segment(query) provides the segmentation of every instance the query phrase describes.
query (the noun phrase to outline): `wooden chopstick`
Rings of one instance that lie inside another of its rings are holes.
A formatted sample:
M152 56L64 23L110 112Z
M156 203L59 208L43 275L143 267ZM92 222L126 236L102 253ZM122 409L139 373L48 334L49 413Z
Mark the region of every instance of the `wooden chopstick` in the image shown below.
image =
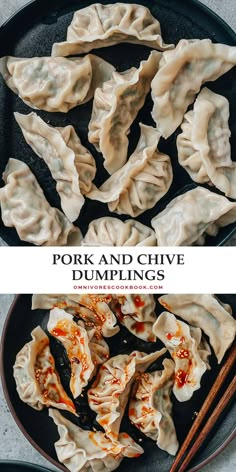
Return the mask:
M184 460L180 466L177 472L182 472L186 471L187 466L194 456L199 449L205 439L214 426L216 422L234 394L236 390L236 375L234 377L224 394L221 398L215 409L203 428L199 435L196 439L193 446L189 451Z
M194 442L192 447L190 447L191 442L193 441L201 425L208 413L212 404L224 383L231 369L234 365L236 360L236 344L231 349L231 350L226 362L222 367L209 393L192 426L171 467L170 472L184 472L190 461L194 456L219 417L235 392L236 376L232 381L204 427L198 437Z

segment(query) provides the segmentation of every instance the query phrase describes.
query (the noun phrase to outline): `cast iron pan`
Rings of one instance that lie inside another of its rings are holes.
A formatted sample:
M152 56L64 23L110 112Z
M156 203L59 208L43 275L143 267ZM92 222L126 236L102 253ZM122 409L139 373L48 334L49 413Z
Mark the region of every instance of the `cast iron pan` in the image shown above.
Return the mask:
M24 57L50 55L53 43L65 40L67 28L71 20L74 11L89 5L92 1L66 0L35 0L17 13L0 29L0 56L9 55ZM160 21L165 42L176 44L182 38L209 38L214 41L232 45L236 45L236 35L219 17L195 0L142 0L136 2L147 6ZM59 198L55 190L55 184L43 160L37 157L26 143L18 126L13 118L13 110L26 114L32 110L6 87L0 76L0 145L1 153L0 172L1 176L9 157L18 158L28 164L41 185L50 204L60 208ZM41 117L55 126L73 125L81 138L82 142L92 153L96 159L98 170L95 182L99 186L108 176L102 165L103 160L101 156L87 140L88 124L91 115L92 101L90 103L75 108L68 113L57 113L37 112ZM168 202L178 194L195 187L187 172L177 164L176 138L179 130L167 140L162 139L160 143L160 150L171 155L174 173L174 181L169 191L154 208L144 213L138 218L141 222L150 226L150 220L165 207ZM95 50L96 54L109 61L117 67L118 71L122 71L134 66L138 66L141 60L147 58L150 52L150 48L134 45L122 44L111 47ZM232 153L233 159L236 159L236 75L235 68L216 81L207 85L210 89L225 96L229 99L231 116L230 120ZM85 235L89 221L106 215L117 216L108 212L107 205L96 201L87 200L76 223ZM154 125L150 113L152 106L150 95L131 129L129 155L135 149L139 136L139 122ZM236 230L236 223L221 230L217 237L206 239L206 245L223 245ZM6 228L0 223L0 236L10 245L27 245L20 241L14 229ZM116 2L110 0L104 0L104 4ZM124 220L130 217L125 215L120 217Z
M13 461L0 461L0 472L50 472L50 470L43 467L39 466L38 465L25 462Z
M31 311L31 295L19 295L15 300L9 312L5 325L2 338L1 369L4 392L11 412L21 430L34 447L50 461L62 470L67 471L57 460L54 448L54 443L58 438L57 429L53 422L48 416L47 409L40 412L33 409L21 401L18 396L13 375L13 366L16 355L26 342L31 340L30 333L39 323L45 331L46 329L49 312L45 310L39 310ZM158 448L153 441L142 435L125 417L121 426L121 431L126 431L137 441L142 440L141 444L146 452L139 458L134 460L124 459L119 468L119 472L169 472L172 463L173 457ZM206 372L203 377L201 389L195 392L191 400L180 404L173 396L173 418L175 423L178 439L181 445L193 421L213 383L220 368L217 364L214 355L210 356L211 370ZM224 416L217 424L211 435L205 442L192 463L190 468L192 472L198 470L224 448L228 444L235 434L235 426L236 404L231 403ZM161 342L149 343L138 339L121 326L120 333L113 337L106 339L110 347L111 356L120 353L129 353L136 349L148 353L164 347ZM68 391L70 372L67 358L61 345L54 339L50 337L50 345L64 388ZM91 429L94 425L98 426L95 422L95 415L89 410L85 396L75 402L81 418L77 419L74 415L64 413L68 418L85 429ZM236 314L236 295L222 295L218 297L226 303L230 304ZM163 357L150 367L151 371L161 368ZM157 313L161 313L164 309L157 302Z

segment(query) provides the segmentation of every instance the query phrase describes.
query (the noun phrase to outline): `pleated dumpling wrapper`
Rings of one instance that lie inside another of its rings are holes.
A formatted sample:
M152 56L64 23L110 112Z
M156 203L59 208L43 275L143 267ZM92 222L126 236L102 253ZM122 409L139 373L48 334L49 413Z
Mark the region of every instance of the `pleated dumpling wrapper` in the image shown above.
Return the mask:
M53 127L44 122L36 113L32 113L25 115L19 113L15 113L15 118L21 129L26 141L37 155L45 161L56 183L56 189L60 197L62 209L69 220L72 222L76 220L84 203L84 196L91 188L92 182L96 173L96 166L95 161L91 154L81 143L73 127L69 125L63 128Z
M63 213L57 209L50 206L44 195L43 191L37 181L34 175L26 164L19 160L10 158L3 174L5 186L0 189L0 203L2 220L5 226L15 228L21 240L37 245L52 246L79 246L82 239L81 231L69 221Z
M173 314L168 312L163 312L158 318L153 327L153 332L164 344L169 351L175 363L175 377L173 389L173 393L181 403L190 399L195 391L199 389L201 385L201 379L206 370L211 368L208 363L208 358L211 352L209 346L206 341L202 338L202 334L200 328L194 328L181 321L177 320Z
M166 353L166 349L164 348L159 351L149 354L137 351L135 351L128 355L122 354L112 357L100 367L95 381L92 386L88 391L88 400L90 408L97 413L96 420L104 429L107 436L112 439L118 439L120 426L125 410L133 383L137 375L143 372L160 357Z
M190 176L195 182L204 183L215 186L220 190L228 197L236 199L236 163L231 160L231 148L229 139L231 134L229 127L229 103L226 98L213 92L204 87L198 96L193 109L185 114L184 121L181 126L182 132L177 139L178 158L179 162L186 170Z
M117 441L113 441L106 436L102 431L94 431L84 430L66 419L56 409L49 409L49 416L52 418L58 429L59 437L55 444L55 448L58 459L71 472L87 471L98 472L110 472L116 469L120 464L124 457L133 458L138 457L145 451L126 433L120 433Z
M129 418L134 425L145 435L155 441L158 447L172 455L175 455L179 447L174 424L172 417L172 405L170 396L174 382L174 362L169 359L164 359L163 364L163 370L140 374L136 380L132 392L131 399L129 405Z
M149 9L142 5L119 3L105 5L96 3L75 12L71 23L68 28L66 41L54 44L52 50L52 56L66 56L88 52L94 49L106 47L125 42L130 43L148 46L154 49L163 50L172 48L174 45L168 45L164 43L161 35L161 29L159 21L153 17Z
M155 246L157 245L155 233L152 229L136 220L130 219L123 221L117 218L106 216L93 220L89 225L88 230L81 243L82 246Z
M122 167L126 163L129 141L127 135L129 134L130 128L138 113L144 104L147 95L150 89L151 81L158 70L161 54L156 51L152 51L147 60L141 62L138 70L134 67L122 73L114 72L111 79L105 82L102 87L96 89L94 97L92 115L89 124L89 140L103 156L105 169L112 174Z
M132 294L118 295L112 294L112 309L121 324L127 328L132 334L139 338L148 342L155 342L156 338L152 329L153 325L156 320L156 315L155 310L156 304L154 296L151 294Z
M158 246L189 246L193 244L204 245L206 235L216 236L221 228L226 226L236 221L236 203L230 202L227 198L202 187L196 187L175 198L168 204L164 210L152 219L151 224L155 231Z
M75 406L64 390L55 367L55 362L50 350L49 343L49 339L39 325L31 332L32 340L24 345L17 355L13 369L18 393L21 400L36 410L41 410L45 407L53 407L68 411L76 415Z
M89 326L89 322L88 324L81 320L77 320L77 324L86 330L89 340L89 347L91 355L91 359L94 365L94 369L93 374L95 376L100 365L102 365L105 361L109 359L110 355L109 346L105 340L103 336L99 330L94 327Z
M82 58L44 57L22 58L7 56L0 59L0 71L8 87L22 99L31 108L43 110L50 112L62 112L66 113L71 109L90 100L93 96L96 88L111 77L114 67L99 57L92 55L88 55Z
M211 294L169 294L159 297L158 301L164 308L178 316L193 326L201 328L204 333L209 337L209 341L214 351L219 364L222 360L225 353L231 345L235 337L236 329L236 322L232 315L232 310L230 305L224 303Z
M160 68L153 80L151 86L154 105L152 115L162 136L167 139L178 127L182 122L188 107L194 100L201 87L205 82L214 81L227 72L236 65L236 47L223 44L214 44L210 39L194 40L181 39L173 51L165 51L160 62Z
M137 147L125 165L117 171L97 189L93 184L91 190L86 197L108 204L109 211L121 214L127 214L133 217L136 217L145 211L151 208L166 194L169 189L173 179L172 167L170 159L166 154L162 154L157 148L160 137L158 130L150 126L140 124L141 134Z
M117 320L109 305L112 299L112 295L96 294L34 294L32 298L32 309L51 309L55 307L63 309L84 321L86 329L92 329L93 328L105 337L111 337L118 333L120 329L117 324Z
M92 355L90 341L95 333L94 330L87 331L83 326L79 325L74 321L72 315L59 308L53 308L50 312L47 328L51 335L61 342L66 351L70 364L71 368L70 389L74 398L76 398L81 394L84 387L86 387L93 376L96 372L96 366L93 361L94 356ZM105 362L109 356L109 349L107 345L107 348L103 362ZM96 356L96 360L100 358Z

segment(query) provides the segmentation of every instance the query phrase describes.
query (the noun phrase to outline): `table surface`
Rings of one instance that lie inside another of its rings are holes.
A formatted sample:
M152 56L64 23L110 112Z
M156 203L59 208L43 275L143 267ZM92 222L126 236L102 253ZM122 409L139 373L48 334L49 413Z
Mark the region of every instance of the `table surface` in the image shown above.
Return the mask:
M4 399L1 385L0 388L0 460L6 459L13 460L20 460L35 463L49 468L54 471L59 470L45 460L28 442L24 437L14 422ZM208 465L203 468L202 472L230 472L236 470L236 441L234 440L223 452ZM235 0L202 0L202 2L216 12L220 16L236 31ZM0 25L19 8L26 4L28 0L0 0ZM0 295L0 334L2 331L3 325L10 305L13 299L13 295ZM236 245L236 236L230 240L228 244L232 245ZM5 245L5 243L0 239L0 245Z

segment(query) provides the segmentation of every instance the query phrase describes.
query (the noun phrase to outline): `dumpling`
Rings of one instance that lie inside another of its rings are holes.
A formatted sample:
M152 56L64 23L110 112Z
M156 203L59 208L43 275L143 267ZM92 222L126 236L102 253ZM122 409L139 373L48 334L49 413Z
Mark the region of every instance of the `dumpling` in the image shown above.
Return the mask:
M236 63L236 47L223 44L218 44L212 43L210 39L194 40L190 40L182 39L173 51L165 51L160 62L160 68L153 80L151 85L154 104L152 115L162 136L167 139L177 128L182 123L184 115L189 105L193 102L196 95L200 90L201 86L206 82L215 80L231 69Z
M107 437L102 431L94 431L84 430L78 426L69 421L60 414L57 410L49 409L49 416L52 418L58 429L59 439L55 444L56 453L59 461L66 466L66 468L72 472L86 471L97 472L109 472L115 470L120 464L123 458L127 457L131 458L140 456L144 451L127 433L120 433L117 441L113 441Z
M45 197L43 192L31 170L25 163L16 159L10 159L3 174L3 179L5 183L4 187L0 189L0 201L2 220L5 226L15 228L21 240L37 245L52 246L61 246L66 245L75 246L79 246L82 239L81 231L70 222L63 213L57 209L50 206Z
M32 299L32 303L31 310L39 309L43 309L50 310L56 307L62 309L63 309L74 316L79 314L80 304L79 306L78 302L71 298L74 295L58 294L33 294Z
M50 334L61 342L65 349L70 363L71 368L70 389L74 398L77 398L82 392L83 388L87 386L88 382L92 378L95 367L92 361L89 343L89 338L86 330L81 326L77 325L77 323L73 321L73 316L58 308L54 308L50 312L47 328Z
M55 368L55 362L50 351L49 343L49 339L39 325L31 332L32 341L26 343L17 355L13 369L16 383L17 391L21 400L36 410L41 410L45 407L51 406L68 411L76 415L75 406L62 387L59 376Z
M153 327L154 334L164 343L171 355L175 363L175 377L174 381L173 392L178 400L181 402L189 400L195 391L199 389L202 376L210 367L207 361L210 354L210 349L206 341L202 339L202 334L200 328L196 328L189 326L185 323L176 319L174 315L168 312L163 312L158 318Z
M32 148L35 153L46 162L56 183L56 188L61 200L61 207L68 219L72 222L76 220L84 203L84 199L82 195L87 193L91 188L92 182L96 173L96 166L95 161L90 153L81 143L73 127L69 125L64 128L58 128L50 126L34 113L27 115L23 115L19 113L15 113L15 118L21 129L26 141Z
M113 295L113 299L112 308L118 319L120 323L126 327L129 331L137 337L146 341L151 342L155 342L156 338L153 332L152 327L157 318L155 312L156 303L153 294L139 294L141 295L133 294L126 294L124 295Z
M166 309L188 322L190 325L201 328L208 337L219 364L222 360L225 353L232 343L235 337L236 329L236 322L233 317L230 305L223 303L213 295L209 294L170 294L161 296L158 300L161 305Z
M114 314L110 308L109 304L112 298L111 295L93 294L83 294L79 295L69 295L69 300L79 303L79 308L74 314L83 320L88 327L94 328L101 333L104 337L111 337L118 333L120 329L116 322L116 318Z
M88 230L81 243L81 246L155 246L157 245L155 233L152 229L136 220L129 219L123 222L123 221L113 217L104 217L93 220L89 225Z
M52 56L65 56L84 53L94 49L106 47L125 42L128 43L141 44L155 49L162 50L174 47L173 46L164 44L161 34L160 24L157 19L152 16L148 8L141 5L119 3L104 5L97 3L76 11L67 32L67 41L60 43L54 43L52 50Z
M105 82L102 87L96 89L94 97L92 115L89 124L89 130L88 139L103 156L105 169L112 174L123 166L127 159L128 146L129 142L127 136L130 131L130 127L144 103L150 88L151 81L158 70L161 53L156 51L152 51L147 60L141 62L138 70L134 67L122 73L114 72L111 79Z
M144 434L156 442L157 446L161 449L167 451L170 455L175 455L179 446L173 420L171 416L172 410L172 405L170 396L174 381L174 362L169 359L164 359L163 364L164 370L140 374L135 382L132 393L131 400L129 404L129 417L132 423Z
M96 421L103 427L107 436L113 440L118 440L120 426L124 413L132 385L137 375L143 372L154 362L166 352L165 348L150 354L134 351L129 355L121 354L111 358L100 367L95 381L92 386L88 391L88 400L90 408L97 413Z
M194 181L216 186L219 189L228 197L236 199L236 163L231 161L231 150L229 138L231 134L228 123L229 117L229 101L224 97L214 93L205 87L199 94L192 110L185 114L184 121L181 126L183 132L177 137L178 158L179 162L186 170Z
M99 57L92 55L88 55L83 58L44 57L22 58L18 58L7 56L0 59L0 72L8 87L22 99L31 108L43 110L50 112L66 112L80 104L87 102L93 97L95 89L111 77L114 67Z
M94 294L72 294L68 295L64 294L35 294L32 298L32 309L50 309L57 307L65 310L83 320L85 324L85 327L90 329L94 328L101 334L106 337L111 337L118 333L120 329L117 325L117 320L109 305L112 299L112 295Z
M91 328L85 324L82 320L78 320L78 325L83 327L87 332L89 340L89 347L91 355L91 358L94 365L94 371L93 375L96 375L97 368L106 361L108 360L110 356L109 347L102 335L96 328Z
M164 210L152 219L151 224L155 231L158 246L189 246L195 243L203 245L205 241L205 234L212 236L216 236L220 228L228 225L236 221L236 203L232 203L226 198L213 192L201 187L197 187L175 198L168 204Z
M157 145L160 137L159 133L156 129L146 125L140 124L141 131L141 135L136 149L125 165L117 171L98 189L92 184L92 189L87 195L88 198L98 200L105 203L108 203L108 207L111 212L115 212L119 214L126 214L135 217L154 206L167 192L172 182L173 176L171 162L169 156L161 153L157 150Z

